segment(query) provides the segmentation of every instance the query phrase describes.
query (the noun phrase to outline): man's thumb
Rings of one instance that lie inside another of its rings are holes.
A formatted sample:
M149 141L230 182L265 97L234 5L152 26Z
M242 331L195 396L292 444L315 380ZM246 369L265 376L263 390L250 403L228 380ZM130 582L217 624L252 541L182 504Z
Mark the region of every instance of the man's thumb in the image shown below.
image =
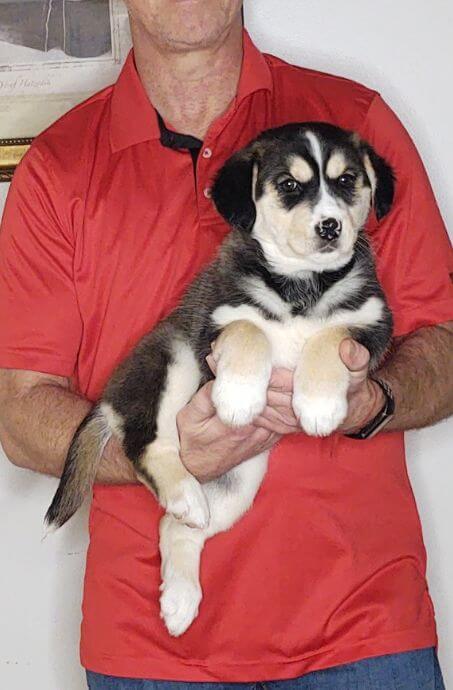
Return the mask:
M368 368L370 357L369 351L359 343L351 338L345 338L340 344L340 357L347 368L352 372L357 372Z

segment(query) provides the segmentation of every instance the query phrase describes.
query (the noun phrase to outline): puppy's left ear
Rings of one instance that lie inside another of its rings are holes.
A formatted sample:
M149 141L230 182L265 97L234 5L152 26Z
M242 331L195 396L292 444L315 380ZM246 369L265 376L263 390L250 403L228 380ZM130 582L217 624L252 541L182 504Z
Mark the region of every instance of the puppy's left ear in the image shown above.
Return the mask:
M374 209L377 219L380 220L390 211L393 203L395 192L395 179L394 171L384 158L378 155L370 145L364 143L363 152L363 156L365 168L371 183Z
M212 190L212 198L218 211L231 226L243 231L250 231L255 221L256 215L253 186L255 182L259 154L256 146L252 145L234 154L217 173Z

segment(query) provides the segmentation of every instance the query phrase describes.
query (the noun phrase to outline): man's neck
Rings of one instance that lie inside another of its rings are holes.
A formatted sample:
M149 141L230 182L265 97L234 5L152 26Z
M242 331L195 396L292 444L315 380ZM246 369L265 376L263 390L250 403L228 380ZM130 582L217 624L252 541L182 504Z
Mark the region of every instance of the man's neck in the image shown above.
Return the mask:
M219 40L217 44L201 50L181 51L173 51L153 43L142 26L132 22L132 27L135 61L141 81L153 105L170 127L177 131L203 139L213 121L224 113L235 96L240 75L242 60L242 25L238 20Z

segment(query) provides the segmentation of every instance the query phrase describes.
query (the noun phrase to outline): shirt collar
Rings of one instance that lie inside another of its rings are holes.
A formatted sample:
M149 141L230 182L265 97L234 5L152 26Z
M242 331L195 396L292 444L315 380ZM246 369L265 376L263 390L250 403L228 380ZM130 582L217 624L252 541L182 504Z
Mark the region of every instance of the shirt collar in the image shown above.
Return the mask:
M110 130L111 151L115 152L145 141L160 139L160 130L155 109L150 102L141 82L135 66L132 49L127 58L117 81L113 87L111 103ZM260 90L272 91L272 76L264 55L258 50L249 37L248 33L244 30L243 39L243 60L236 101L236 108L240 102L253 93Z

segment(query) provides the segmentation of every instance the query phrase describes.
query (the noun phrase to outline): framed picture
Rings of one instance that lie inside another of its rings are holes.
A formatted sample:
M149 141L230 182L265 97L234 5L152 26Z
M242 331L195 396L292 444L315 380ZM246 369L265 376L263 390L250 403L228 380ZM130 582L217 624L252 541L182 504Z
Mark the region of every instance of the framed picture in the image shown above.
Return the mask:
M32 141L32 138L18 138L16 139L0 139L0 182L8 182L11 180L14 170L29 147Z
M105 86L115 81L131 45L127 12L121 0L0 0L0 180L10 179L14 169L32 139L68 110Z

